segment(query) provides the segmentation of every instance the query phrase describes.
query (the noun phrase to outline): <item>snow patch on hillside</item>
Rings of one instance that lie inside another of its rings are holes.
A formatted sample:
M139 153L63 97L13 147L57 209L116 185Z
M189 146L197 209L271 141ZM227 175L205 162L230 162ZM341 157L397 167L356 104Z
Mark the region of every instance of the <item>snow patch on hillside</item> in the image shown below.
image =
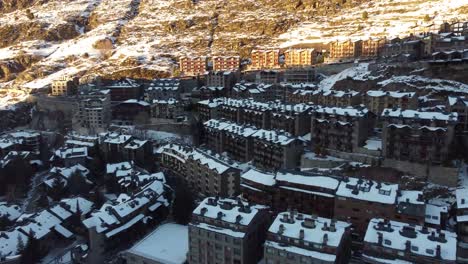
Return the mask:
M370 63L360 63L356 65L344 70L341 72L334 75L328 77L321 81L318 86L321 90L326 91L331 90L335 84L339 81L344 80L349 78L354 80L363 81L371 79L375 79L377 77L370 76L371 73L368 68Z
M386 80L380 82L377 84L384 87L391 84L404 84L417 89L430 89L438 91L459 92L468 93L468 85L466 84L451 80L435 79L422 76L414 75L410 75L406 76L393 76Z

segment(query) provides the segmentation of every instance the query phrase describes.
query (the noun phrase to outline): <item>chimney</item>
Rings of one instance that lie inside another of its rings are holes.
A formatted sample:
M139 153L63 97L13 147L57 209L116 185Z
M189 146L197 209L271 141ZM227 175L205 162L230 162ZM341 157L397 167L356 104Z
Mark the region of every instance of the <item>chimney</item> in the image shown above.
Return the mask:
M441 259L441 246L439 245L437 245L436 250L436 258Z
M329 230L327 222L324 222L322 229L324 231L328 231Z
M323 245L325 245L326 246L328 242L328 234L324 234L323 237Z
M280 235L284 233L285 228L283 224L280 224L278 231L278 235L279 233Z
M305 234L304 229L300 229L299 235L299 239L303 240L305 236Z
M411 250L411 241L409 240L408 239L405 243L405 251L410 252Z
M377 242L379 246L382 246L383 242L383 234L380 232L377 233L378 237L378 242Z
M223 213L222 212L218 212L217 215L217 219L220 220L222 219L223 215Z
M287 213L284 213L282 216L282 220L281 218L282 222L289 222L289 219L287 218L289 218Z

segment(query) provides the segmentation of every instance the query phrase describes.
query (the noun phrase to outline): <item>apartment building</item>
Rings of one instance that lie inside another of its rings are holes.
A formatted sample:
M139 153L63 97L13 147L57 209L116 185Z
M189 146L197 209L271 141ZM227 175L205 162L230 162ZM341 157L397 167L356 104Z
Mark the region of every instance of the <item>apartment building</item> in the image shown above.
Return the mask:
M291 212L283 212L278 215L268 230L267 237L264 248L264 257L265 263L320 263L324 264L341 263L343 264L348 263L351 256L350 224L345 222L290 211Z
M125 125L144 124L148 124L151 114L151 106L148 102L141 100L131 99L120 103L112 108L112 117L118 125Z
M457 130L460 131L464 131L468 130L468 98L464 97L455 97L449 96L446 103L446 109L448 112L452 112L457 113L458 117L458 121Z
M222 153L226 152L232 159L242 162L247 162L252 160L254 155L253 146L253 139L251 136L259 130L253 126L242 125L224 120L219 120L213 119L204 123L205 138L204 142L208 148L217 152L218 153Z
M457 113L424 112L413 110L391 109L385 109L382 113L381 117L383 121L382 152L385 158L390 159L420 163L441 164L448 160L453 139L458 116Z
M124 147L134 138L130 135L127 135L116 132L108 132L99 134L99 149L103 155L104 160L108 162L112 162L123 161L124 159L123 154L124 156Z
M85 128L92 132L97 133L104 132L110 124L111 116L111 101L110 90L92 90L90 91L84 91L79 94L78 99L78 110L77 119L80 126Z
M458 263L456 258L457 254L457 235L453 232L437 229L430 228L423 226L388 220L379 218L373 218L369 223L364 240L364 244L363 259L364 263L379 264L390 263L412 263L421 264L425 263L436 264L441 264Z
M364 96L363 102L368 109L373 113L380 116L383 110L387 108L400 108L404 110L411 109L416 109L418 106L418 98L415 92L384 91L378 90L368 90Z
M284 82L291 84L308 84L314 82L316 79L316 71L314 67L289 67L284 70L283 76Z
M380 54L381 50L385 44L386 43L386 39L374 39L370 38L362 41L362 50L361 57L365 59L369 59L378 57Z
M210 71L205 75L206 85L208 87L218 87L226 90L226 92L228 91L237 83L238 79L238 73L233 71Z
M281 81L283 77L283 71L275 70L261 70L256 73L255 78L255 83L258 84L279 84Z
M457 251L457 259L458 263L468 263L468 188L461 188L456 190L455 194L456 196L456 210L457 232L458 236Z
M316 63L316 53L315 49L289 49L284 51L284 62L285 66L289 67L294 66L308 66L312 65Z
M268 227L271 221L266 207L258 205L253 205L239 199L235 200L231 199L220 199L216 197L212 197L204 199L201 204L193 211L191 223L189 225L189 245L188 262L196 264L221 263L250 264L259 263L262 253L262 244L265 238Z
M330 62L347 61L354 60L355 58L359 58L362 54L362 40L352 41L351 39L346 41L337 41L329 43L329 57L325 60Z
M241 100L228 98L223 98L222 103L219 108L218 112L221 119L224 119L241 124L245 124L253 126L259 128L270 128L270 120L271 104L261 102L250 99L245 99Z
M355 152L357 148L363 145L374 126L374 119L372 114L365 108L362 109L349 107L348 108L330 107L315 106L311 110L312 119L311 124L311 137L313 141L314 148L327 149L342 152Z
M198 102L197 105L197 111L199 115L198 119L202 122L205 122L211 119L215 119L218 118L218 110L220 105L222 105L225 99L223 98L215 98L213 99L203 100Z
M68 77L66 76L59 79L53 81L51 85L51 91L53 96L69 96L76 95L78 91L79 78L75 77Z
M195 76L204 75L207 70L207 65L208 61L207 57L202 56L196 57L189 57L185 56L179 58L179 66L180 72L184 74L186 76Z
M381 56L388 59L395 59L404 62L412 61L421 59L425 54L425 44L421 39L416 39L404 40L398 39L394 41L389 43L388 43L383 46Z
M184 180L196 194L203 196L220 195L226 197L231 197L239 193L240 175L240 170L232 165L227 161L216 158L200 150L176 144L169 144L160 148L160 162L163 167L173 172Z
M184 106L183 106L182 102L174 98L171 98L167 100L153 100L151 104L151 117L153 118L174 119L182 115L184 110Z
M275 172L266 172L255 169L251 169L241 175L241 189L242 197L257 203L261 202L271 205L274 212L279 212L291 209L301 212L313 212L319 216L326 217L332 217L334 212L334 207L335 193L340 182L337 178L330 176L323 176L310 174L289 170L282 170Z
M123 101L139 99L142 94L142 86L133 80L129 79L124 79L124 80L113 82L107 85L103 86L103 90L110 90L111 101L114 102L123 102Z
M316 94L316 99L314 102L319 105L334 107L341 107L345 108L351 106L359 105L362 100L360 92L349 90L345 91L335 90L330 90Z
M303 142L297 138L286 132L271 130L260 129L255 133L250 136L253 138L253 164L257 167L264 170L275 171L281 169L295 169L299 164L300 157L304 150Z
M306 87L302 88L296 89L295 90L287 94L287 102L292 103L310 103L317 102L317 98L321 91L317 90L316 87Z
M152 82L148 87L144 89L144 95L145 101L150 102L150 103L154 100L161 100L180 99L180 95L182 92L181 84L179 79L157 79Z
M251 63L249 68L253 70L266 69L279 68L280 66L279 61L280 51L278 50L252 50L251 55Z
M132 195L125 195L127 199L117 199L110 203L106 203L99 209L91 213L90 217L82 221L88 230L89 238L89 252L87 257L88 263L104 263L106 252L113 250L120 245L122 240L131 241L140 238L138 232L131 228L133 226L144 221L149 224L148 220L151 219L153 225L167 216L170 201L165 198L169 191L168 187L162 182L157 179L141 188Z
M309 111L313 106L309 104L286 104L276 103L271 106L270 128L276 130L284 131L294 136L303 136L310 133L310 127L311 117Z
M370 220L373 218L378 217L389 219L394 219L397 202L397 198L398 184L390 184L355 178L345 178L340 184L336 192L334 215L338 220L347 221L351 222L353 226L353 239L357 241L362 241Z
M213 71L230 71L234 72L239 71L240 67L240 57L238 56L215 56L212 58L213 66Z

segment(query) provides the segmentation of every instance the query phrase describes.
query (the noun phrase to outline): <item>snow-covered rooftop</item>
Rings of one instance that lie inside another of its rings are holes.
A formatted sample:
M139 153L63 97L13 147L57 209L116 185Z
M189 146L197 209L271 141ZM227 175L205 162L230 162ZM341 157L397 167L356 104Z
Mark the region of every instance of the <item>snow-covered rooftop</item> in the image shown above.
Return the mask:
M405 251L408 246L412 254L431 257L437 257L437 248L440 247L440 257L444 260L456 261L457 240L457 236L455 233L443 230L439 231L435 229L393 221L385 221L382 219L372 219L369 223L364 240L367 243L379 244L379 236L381 236L381 246L400 251Z
M331 107L319 106L315 106L311 108L313 112L320 113L322 113L330 115L334 115L347 116L347 115L355 117L361 117L365 116L368 112L367 108L360 109L351 107L341 108L343 107Z
M213 219L218 219L228 223L236 224L246 226L248 226L259 211L263 207L257 206L251 206L246 202L239 199L238 200L230 199L219 199L212 197L208 197L203 200L193 212L193 214Z
M455 112L447 114L439 112L431 112L412 110L392 109L386 108L388 109L384 109L382 113L382 117L406 118L415 119L437 120L442 121L457 121L459 115Z
M345 197L379 203L388 204L395 204L397 196L398 184L393 184L381 183L370 180L354 178L348 178L342 181L339 186L336 193L337 196Z
M169 223L160 226L147 236L138 242L131 248L127 252L131 254L143 257L147 259L153 260L159 263L176 264L182 264L186 262L187 255L189 247L188 242L188 226Z
M345 233L350 224L345 222L304 214L292 212L284 212L279 213L269 228L267 232L289 239L289 241L297 240L301 240L307 243L321 245L325 244L330 247L339 247ZM288 250L288 246L283 249ZM290 243L292 247L295 244Z
M415 96L416 93L414 92L405 92L391 91L373 90L369 90L367 93L368 96L373 97L381 97L386 96L396 98L400 98L407 97L411 98L411 97Z

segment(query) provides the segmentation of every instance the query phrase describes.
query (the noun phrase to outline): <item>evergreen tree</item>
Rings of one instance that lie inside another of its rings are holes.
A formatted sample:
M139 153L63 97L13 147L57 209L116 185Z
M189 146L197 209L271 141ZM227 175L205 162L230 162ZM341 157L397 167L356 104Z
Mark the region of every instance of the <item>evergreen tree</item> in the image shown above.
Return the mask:
M49 192L49 196L54 200L56 201L61 199L64 195L65 191L65 186L63 182L58 177L53 180L52 186Z
M86 178L79 172L77 171L72 174L68 180L68 186L70 194L74 195L86 194L89 190L89 186L87 182L86 183Z
M23 240L21 236L19 235L18 234L17 241L17 251L20 253L24 251L25 249L25 245Z
M176 187L174 203L172 209L173 216L175 220L178 224L187 225L190 220L192 212L195 208L195 204L192 192L185 184L179 183Z
M42 251L41 253L39 242L35 237L35 233L31 230L30 232L28 241L21 254L20 263L21 264L27 264L38 263L42 256Z

